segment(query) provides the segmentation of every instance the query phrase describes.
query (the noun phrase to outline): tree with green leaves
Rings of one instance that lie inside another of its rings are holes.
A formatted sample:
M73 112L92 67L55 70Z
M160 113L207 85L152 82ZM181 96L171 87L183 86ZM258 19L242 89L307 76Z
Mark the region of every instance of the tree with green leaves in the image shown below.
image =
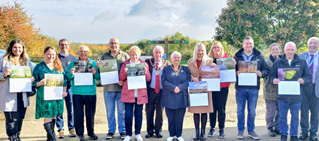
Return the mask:
M269 44L276 42L282 45L288 41L293 41L297 44L298 48L304 46L309 38L318 34L319 28L318 24L319 22L319 7L318 0L227 0L227 7L223 9L217 20L218 26L216 29L215 39L221 41L225 41L229 44L238 48L242 47L242 42L246 35L252 36L254 39L255 47L262 48L261 44L271 45Z

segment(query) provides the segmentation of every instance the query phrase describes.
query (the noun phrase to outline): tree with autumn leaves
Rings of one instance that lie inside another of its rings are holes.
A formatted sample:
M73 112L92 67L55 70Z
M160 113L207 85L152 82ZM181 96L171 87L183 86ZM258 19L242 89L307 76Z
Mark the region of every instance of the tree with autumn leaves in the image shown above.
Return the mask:
M18 39L22 40L24 42L25 46L27 49L29 56L43 56L43 49L46 42L47 41L43 39L43 36L39 33L40 29L41 28L36 28L34 27L34 23L32 23L32 19L30 15L29 17L26 12L22 6L22 4L18 3L15 0L14 5L7 4L7 5L0 6L0 49L4 49L5 50L9 44L11 40Z
M318 35L319 27L318 25L319 21L319 7L318 0L227 0L227 7L223 9L217 20L218 26L216 29L215 40L225 41L229 44L238 48L242 47L242 41L244 37L249 35L254 38L255 45L258 49L266 46L260 46L263 44L268 46L272 43L276 42L282 45L288 41L293 41L297 44L298 48L305 46L310 37Z

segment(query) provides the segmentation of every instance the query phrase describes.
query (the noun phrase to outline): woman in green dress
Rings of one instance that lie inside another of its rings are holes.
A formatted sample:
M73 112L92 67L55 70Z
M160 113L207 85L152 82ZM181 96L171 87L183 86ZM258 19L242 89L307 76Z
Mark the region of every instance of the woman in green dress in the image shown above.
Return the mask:
M35 119L44 118L44 127L47 133L47 141L56 141L54 132L55 118L56 115L62 115L64 107L63 109L64 104L63 103L63 99L59 100L49 100L51 101L44 100L44 84L45 86L47 82L45 79L45 74L63 74L64 79L63 82L63 94L61 94L64 98L67 94L66 92L67 80L65 76L62 64L58 58L56 49L50 46L49 46L44 49L44 61L43 61L37 65L34 69L33 74L35 80L33 83L33 87L34 85L37 89L36 106L36 111L35 115Z

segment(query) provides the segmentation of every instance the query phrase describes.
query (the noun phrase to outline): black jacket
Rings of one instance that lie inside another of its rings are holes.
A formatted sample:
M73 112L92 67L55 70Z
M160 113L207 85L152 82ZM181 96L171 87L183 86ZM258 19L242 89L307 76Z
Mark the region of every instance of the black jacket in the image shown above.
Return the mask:
M257 49L253 48L254 55L253 56L251 60L252 61L257 61L257 70L259 70L262 74L262 78L263 78L267 77L270 70L270 68L265 61L264 57L263 56ZM242 88L255 89L259 89L260 87L260 77L257 76L257 86L238 86L238 76L236 76L237 81L236 82L236 88ZM245 49L241 49L235 54L234 59L235 59L237 63L236 64L236 71L238 71L238 61L244 61L244 59L242 55L242 53L244 50Z
M273 83L274 78L278 78L278 68L299 68L299 72L300 78L302 78L304 80L304 84L301 84L300 87L300 95L278 95L277 93L277 99L280 99L286 102L301 102L302 100L302 95L304 90L303 86L308 85L311 80L312 80L312 76L305 60L299 59L298 55L295 54L290 66L289 66L287 58L286 60L286 55L284 53L283 57L275 61L273 65L269 74L270 82Z
M153 67L150 62L151 60L153 64L154 60L154 58L150 58L152 59L147 59L144 61L148 64L149 68L149 71L151 75L151 79L153 78L152 76L153 72L152 74L153 70ZM166 66L170 65L170 64L167 60L163 59L162 59L164 67L163 68ZM152 80L148 81L147 84L147 88L150 88L150 83L151 85ZM155 65L154 63L153 65Z

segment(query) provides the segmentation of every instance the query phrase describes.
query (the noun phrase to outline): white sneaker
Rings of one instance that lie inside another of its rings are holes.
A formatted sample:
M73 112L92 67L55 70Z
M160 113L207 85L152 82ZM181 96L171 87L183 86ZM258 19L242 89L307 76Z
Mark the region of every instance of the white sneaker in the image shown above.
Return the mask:
M184 141L183 136L182 138L181 136L176 139L179 141Z
M175 138L173 137L169 137L168 136L167 141L171 141Z
M142 134L139 134L135 135L136 140L139 141L143 141L143 139L141 135Z
M131 140L131 136L129 136L127 135L124 139L124 141L130 141Z

